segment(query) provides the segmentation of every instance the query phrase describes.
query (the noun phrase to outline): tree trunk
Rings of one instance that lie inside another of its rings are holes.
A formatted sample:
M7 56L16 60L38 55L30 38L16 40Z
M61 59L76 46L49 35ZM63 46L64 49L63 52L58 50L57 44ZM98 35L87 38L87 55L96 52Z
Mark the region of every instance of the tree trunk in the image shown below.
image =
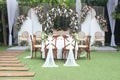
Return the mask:
M3 37L4 45L7 45L7 36L6 32L7 34L6 30L5 21L4 11L4 7L2 7L2 11L1 9L2 13L1 12L2 17L2 23L3 33Z

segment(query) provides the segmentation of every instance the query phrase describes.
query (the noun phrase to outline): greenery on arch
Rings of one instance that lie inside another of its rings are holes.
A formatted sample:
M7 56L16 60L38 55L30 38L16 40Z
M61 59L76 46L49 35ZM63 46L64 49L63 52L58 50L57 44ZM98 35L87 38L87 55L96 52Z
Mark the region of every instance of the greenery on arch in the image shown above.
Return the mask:
M112 14L113 18L116 19L120 19L120 1L119 3L116 7L114 12Z
M64 6L60 6L54 7L46 12L47 13L43 13L41 8L35 8L36 12L37 16L38 15L40 23L42 23L43 27L43 29L48 35L48 33L52 33L54 29L58 30L62 30L67 31L65 30L70 30L71 34L72 33L78 32L80 22L79 22L78 18L78 14L76 12L69 8L67 8L63 5Z

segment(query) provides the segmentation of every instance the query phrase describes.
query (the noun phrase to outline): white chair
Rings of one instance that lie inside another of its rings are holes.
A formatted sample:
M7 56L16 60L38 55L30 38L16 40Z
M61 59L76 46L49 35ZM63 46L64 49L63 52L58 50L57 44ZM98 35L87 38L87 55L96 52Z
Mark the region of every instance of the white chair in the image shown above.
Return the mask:
M28 41L29 33L26 31L24 31L21 36L19 34L18 39L18 45L21 45L22 40L23 41L27 43L28 46Z
M104 45L105 40L104 35L100 32L96 32L95 34L95 38L94 42L101 42L103 47L105 44Z

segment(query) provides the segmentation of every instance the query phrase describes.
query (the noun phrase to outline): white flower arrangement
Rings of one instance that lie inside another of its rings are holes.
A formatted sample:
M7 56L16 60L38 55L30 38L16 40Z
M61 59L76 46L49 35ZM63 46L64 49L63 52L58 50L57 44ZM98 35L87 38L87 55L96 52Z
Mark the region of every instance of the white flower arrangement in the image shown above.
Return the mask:
M68 9L64 6L58 6L54 8L52 8L52 9L47 11L45 15L45 12L44 14L41 8L40 11L38 7L36 10L39 10L39 13L36 14L38 15L41 22L43 26L44 31L47 33L52 33L54 29L61 30L65 30L69 29L71 33L77 32L78 30L79 25L78 14L74 11L72 9ZM56 22L57 23L57 20L59 23L58 19L59 21L59 18L64 18L60 21L64 20L63 21L62 25L64 22L64 24L69 26L65 27L67 26L61 26L60 24L56 24L57 25L58 25L55 29L54 25L55 26L55 20Z
M100 15L101 16L96 16L96 20L97 19L100 26L103 31L108 32L107 25L107 20Z
M26 19L27 19L27 15L19 15L21 16L17 17L17 22L16 29L18 29L18 31L21 27L21 26Z
M89 10L88 6L86 5L82 8L81 13L81 23L84 22L85 19L87 15L87 13Z

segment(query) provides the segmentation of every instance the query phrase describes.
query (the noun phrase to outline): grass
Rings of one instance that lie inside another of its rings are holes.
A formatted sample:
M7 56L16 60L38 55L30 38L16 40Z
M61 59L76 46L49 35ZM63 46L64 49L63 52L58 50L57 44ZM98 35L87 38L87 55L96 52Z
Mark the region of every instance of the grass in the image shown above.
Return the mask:
M54 62L60 67L54 68L43 68L42 65L43 65L45 61L41 59L40 60L40 56L38 52L38 57L33 59L24 59L22 58L28 55L29 55L29 51L28 51L18 57L21 59L22 63L23 63L27 66L26 67L30 68L31 73L32 72L36 72L36 74L33 78L33 80L120 80L120 75L119 77L120 71L120 53L118 52L100 52L92 51L91 54L92 59L90 60L89 60L85 58L80 58L82 59L75 61L81 66L75 67L67 67L63 66L64 62L63 60L59 60Z
M37 58L29 59L24 59L24 57L28 56L30 52L31 51L27 51L17 57L21 60L21 62L25 64L25 67L30 68L29 72L34 72L36 73L34 77L32 77L32 80L120 80L120 75L119 77L120 71L120 52L100 52L92 51L91 54L91 60L89 60L86 58L82 58L78 60L75 61L81 66L75 67L67 67L63 66L64 62L63 60L58 60L54 62L60 67L52 68L43 68L42 65L43 65L45 61L44 60L40 58L40 55L38 51L37 56Z
M5 51L8 47L9 46L0 45L0 52L3 51Z

